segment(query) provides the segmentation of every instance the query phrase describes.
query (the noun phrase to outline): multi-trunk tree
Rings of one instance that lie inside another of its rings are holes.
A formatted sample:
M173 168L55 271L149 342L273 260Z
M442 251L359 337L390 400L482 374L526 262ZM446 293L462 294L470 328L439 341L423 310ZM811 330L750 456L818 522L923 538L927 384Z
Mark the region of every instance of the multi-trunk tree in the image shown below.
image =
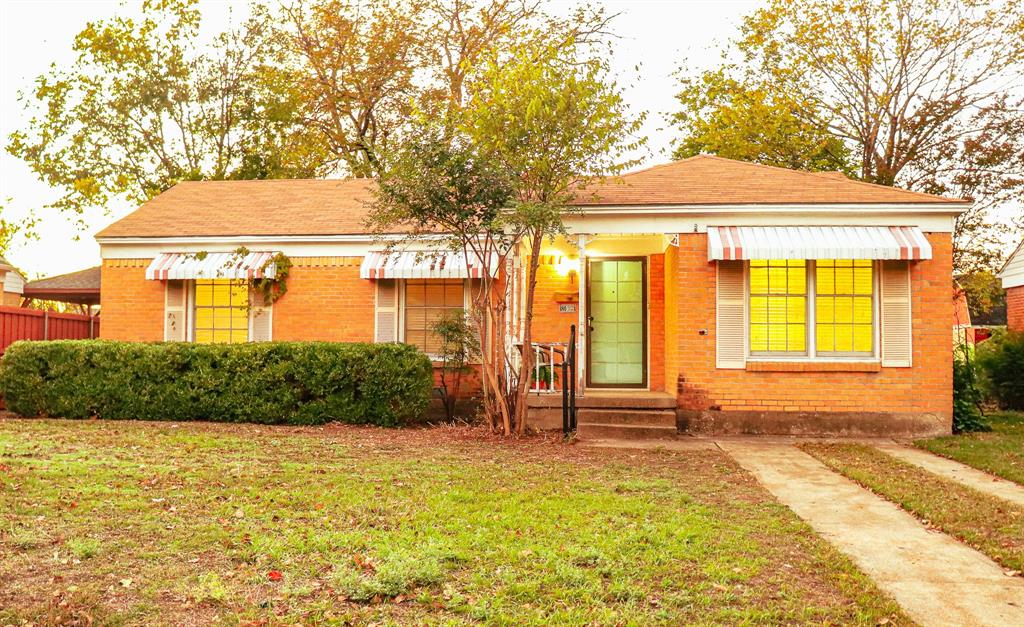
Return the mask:
M544 240L564 232L563 218L577 189L600 177L617 174L635 162L624 156L643 144L636 136L642 117L630 115L601 55L590 54L569 35L548 41L536 40L506 52L494 51L469 86L465 105L446 117L447 124L427 121L401 148L392 166L383 172L373 221L378 231L391 234L399 224L409 233L402 240L406 242L440 234L445 246L466 255L467 262L484 267L483 278L474 289L471 312L483 349L484 407L492 427L505 433L522 432L526 426L526 396L533 355L530 348L539 253ZM510 261L516 256L525 261L525 291L522 303L522 330L516 347L505 343L512 330L508 302Z

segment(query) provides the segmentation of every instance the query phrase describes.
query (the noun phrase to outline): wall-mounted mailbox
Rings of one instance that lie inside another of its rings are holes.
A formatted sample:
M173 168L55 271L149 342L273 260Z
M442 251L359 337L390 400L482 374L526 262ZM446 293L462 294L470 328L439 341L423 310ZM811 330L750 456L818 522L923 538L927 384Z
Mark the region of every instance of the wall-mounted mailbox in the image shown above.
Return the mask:
M578 303L578 292L555 292L554 297L555 301L559 303Z

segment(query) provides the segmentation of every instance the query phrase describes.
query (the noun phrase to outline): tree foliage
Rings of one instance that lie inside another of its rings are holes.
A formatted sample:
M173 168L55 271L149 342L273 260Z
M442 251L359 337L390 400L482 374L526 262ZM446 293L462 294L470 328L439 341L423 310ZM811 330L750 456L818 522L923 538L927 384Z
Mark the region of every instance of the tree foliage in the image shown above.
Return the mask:
M10 134L8 152L26 161L38 177L63 194L54 207L81 215L89 207L105 207L113 197L122 196L134 203L143 202L182 180L314 176L322 159L318 142L306 131L297 114L302 96L280 63L284 52L271 16L259 8L240 28L219 34L209 47L200 45L200 14L194 0L146 1L140 21L122 17L88 23L73 41L78 58L69 68L53 66L49 72L37 78L34 90L22 97L34 114L26 128Z
M811 171L841 171L847 174L853 174L849 150L844 142L819 125L796 113L814 106L809 102L798 103L794 96L765 85L744 82L734 77L735 68L720 68L694 77L681 73L681 91L676 95L682 109L673 115L673 121L683 132L674 152L674 158L681 159L704 153L712 153L728 158L787 168Z
M418 90L413 76L422 63L423 24L416 19L423 3L415 2L407 3L389 0L368 4L347 0L324 0L313 3L299 2L286 8L285 12L294 30L291 41L300 58L298 73L305 98L304 115L309 124L319 131L337 162L350 174L357 177L368 177L380 172L382 155L404 125Z
M1007 228L991 220L991 208L1024 199L1024 124L1020 83L1024 58L1024 1L986 2L979 0L771 0L765 7L746 16L729 52L739 59L722 78L716 70L684 83L679 120L701 120L698 126L683 124L683 144L711 151L726 150L739 157L772 163L773 153L762 154L746 143L736 150L732 138L775 145L777 120L793 120L803 132L793 133L777 152L797 156L806 155L806 129L817 129L844 144L852 159L856 175L863 181L976 200L975 208L957 219L954 260L957 275L996 267ZM694 85L724 86L722 94L710 93L706 103L695 97ZM763 124L769 131L756 133Z

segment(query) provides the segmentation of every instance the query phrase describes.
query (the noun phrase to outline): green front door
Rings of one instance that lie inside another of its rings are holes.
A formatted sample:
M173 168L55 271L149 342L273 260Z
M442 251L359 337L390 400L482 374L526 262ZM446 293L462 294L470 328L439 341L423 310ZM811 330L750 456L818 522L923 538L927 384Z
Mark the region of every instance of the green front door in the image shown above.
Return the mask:
M645 258L616 258L601 260L590 260L588 268L588 311L589 319L587 385L593 387L646 387L646 285Z

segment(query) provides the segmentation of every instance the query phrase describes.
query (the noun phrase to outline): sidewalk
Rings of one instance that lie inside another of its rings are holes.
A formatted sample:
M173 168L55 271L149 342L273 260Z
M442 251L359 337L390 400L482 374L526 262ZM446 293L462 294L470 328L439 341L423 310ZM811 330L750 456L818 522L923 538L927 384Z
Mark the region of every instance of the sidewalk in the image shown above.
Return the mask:
M838 549L847 555L904 609L911 618L923 625L1024 625L1024 579L1006 576L1002 568L982 554L941 533L927 531L917 520L899 508L828 469L816 460L791 445L732 439L718 440L719 446L756 477L764 487Z

